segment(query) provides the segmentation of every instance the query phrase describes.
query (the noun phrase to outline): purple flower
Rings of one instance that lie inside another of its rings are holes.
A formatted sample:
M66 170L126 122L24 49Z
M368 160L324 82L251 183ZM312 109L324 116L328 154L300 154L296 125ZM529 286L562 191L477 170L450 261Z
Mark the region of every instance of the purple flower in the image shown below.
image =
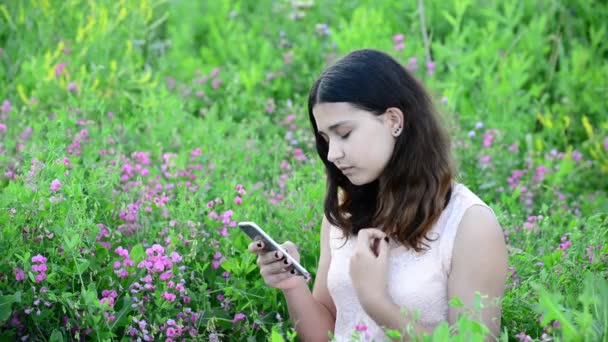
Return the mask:
M575 149L572 153L572 159L577 163L579 163L583 156L582 153L576 150Z
M435 62L431 61L427 62L427 71L428 75L433 75L435 71Z
M395 34L392 38L394 44L396 45L403 42L405 37L403 34L399 33L397 34Z
M0 111L4 114L6 114L10 112L12 108L12 107L11 103L7 100L4 100L2 103L2 105Z
M32 257L31 261L35 263L45 263L47 262L47 258L39 254L33 257Z
M51 191L58 192L61 188L62 184L61 183L58 179L56 179L51 182L50 189Z
M18 281L23 281L25 278L24 270L20 268L15 268L14 271L15 275L15 279Z
M236 314L231 322L234 324L238 322L239 321L243 320L247 317L242 313L237 313L239 314Z
M73 93L74 93L78 92L78 88L75 82L70 82L68 85L68 90Z
M176 296L173 294L168 292L164 292L161 297L166 300L172 302L175 300Z
M368 327L366 326L368 325L362 324L357 324L355 329L357 330L355 331L361 331L359 332L366 331Z

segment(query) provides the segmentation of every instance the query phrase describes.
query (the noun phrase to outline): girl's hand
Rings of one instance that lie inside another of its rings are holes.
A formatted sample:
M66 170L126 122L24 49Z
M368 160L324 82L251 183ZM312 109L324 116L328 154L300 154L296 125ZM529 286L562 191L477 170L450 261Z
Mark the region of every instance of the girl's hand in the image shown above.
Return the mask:
M292 265L279 251L267 252L264 251L264 241L254 241L248 246L248 250L258 255L257 260L257 264L260 268L260 272L266 284L271 287L283 290L287 290L295 287L301 283L305 282L304 278L296 275ZM298 262L300 262L300 256L295 245L292 242L288 241L280 245L285 249L285 251Z
M359 230L357 237L357 244L350 261L350 276L354 287L362 307L365 307L373 303L388 298L387 282L389 247L388 238L386 234L379 229L371 228Z

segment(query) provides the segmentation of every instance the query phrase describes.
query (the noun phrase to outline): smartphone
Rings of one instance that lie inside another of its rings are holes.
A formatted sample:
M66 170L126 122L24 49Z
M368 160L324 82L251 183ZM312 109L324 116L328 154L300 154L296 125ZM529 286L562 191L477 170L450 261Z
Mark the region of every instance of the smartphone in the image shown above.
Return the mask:
M294 269L297 274L305 277L308 281L310 278L310 273L293 258L273 239L259 227L256 223L252 222L241 222L237 224L241 230L247 235L248 235L251 240L256 241L260 240L264 242L264 250L267 252L274 251L278 251L282 253L290 262Z

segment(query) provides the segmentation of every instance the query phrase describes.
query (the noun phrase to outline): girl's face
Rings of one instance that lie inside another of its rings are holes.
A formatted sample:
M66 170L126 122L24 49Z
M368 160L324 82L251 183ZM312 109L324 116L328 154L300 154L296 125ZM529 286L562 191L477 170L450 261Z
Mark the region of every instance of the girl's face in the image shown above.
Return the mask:
M327 157L328 161L332 163L355 185L363 185L375 181L383 171L392 155L396 139L392 133L395 128L395 117L384 114L377 116L370 112L355 108L350 103L318 103L313 108L313 113L319 133L328 143L329 149Z

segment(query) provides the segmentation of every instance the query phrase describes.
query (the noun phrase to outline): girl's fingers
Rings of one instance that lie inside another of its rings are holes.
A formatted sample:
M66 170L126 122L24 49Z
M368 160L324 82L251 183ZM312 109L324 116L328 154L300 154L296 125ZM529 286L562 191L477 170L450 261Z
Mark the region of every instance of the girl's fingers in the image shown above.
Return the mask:
M289 272L281 272L283 273L279 273L272 275L270 275L265 278L264 278L267 284L273 286L271 285L276 284L287 279L294 277L296 275Z
M248 249L251 252L255 253L259 253L263 252L264 246L264 242L262 241L254 241L249 244Z
M289 272L293 267L286 258L282 260L276 261L274 263L268 264L261 268L260 273L264 276L266 276Z
M269 252L259 255L258 254L258 258L257 262L258 266L262 266L275 262L284 258L283 254L282 253L277 251L272 251L274 252Z

